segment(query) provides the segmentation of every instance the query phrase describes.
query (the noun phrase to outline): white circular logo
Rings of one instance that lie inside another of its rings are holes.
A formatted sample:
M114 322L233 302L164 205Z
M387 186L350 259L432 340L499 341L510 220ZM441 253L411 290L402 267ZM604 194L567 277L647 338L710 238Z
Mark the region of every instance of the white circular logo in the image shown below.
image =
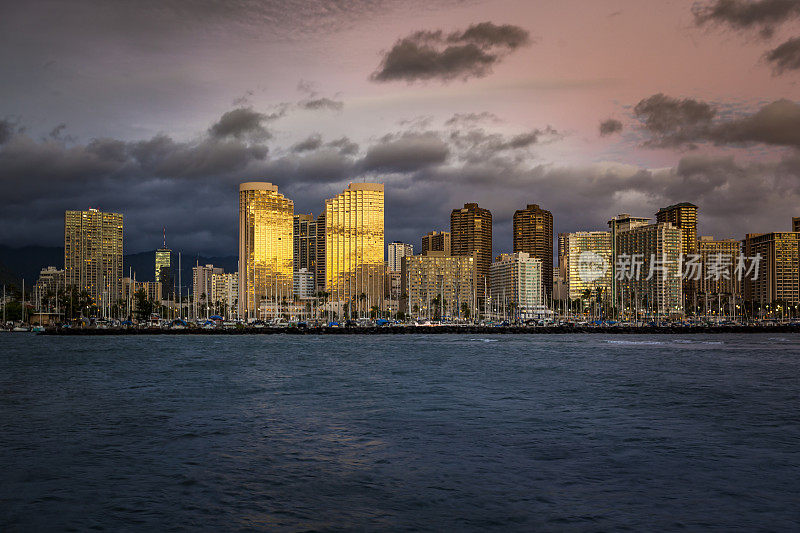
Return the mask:
M591 251L585 251L580 254L578 261L578 273L581 280L585 283L591 283L603 277L607 271L609 267L608 261L603 257L595 252Z

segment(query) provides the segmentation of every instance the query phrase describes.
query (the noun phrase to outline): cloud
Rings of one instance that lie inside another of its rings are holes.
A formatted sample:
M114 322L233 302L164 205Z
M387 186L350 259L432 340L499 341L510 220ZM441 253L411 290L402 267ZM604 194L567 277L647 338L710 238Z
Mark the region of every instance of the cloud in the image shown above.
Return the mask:
M448 138L452 145L459 150L459 158L468 161L487 161L505 153L528 149L545 139L549 141L560 139L562 135L552 127L548 126L543 129L536 129L510 136L498 133L488 132L484 129L478 128L457 129L450 132ZM500 164L495 159L494 164Z
M317 134L313 134L303 140L299 142L292 146L291 151L297 153L306 151L310 151L318 149L322 144L322 140L321 135Z
M12 139L16 135L21 132L21 129L16 121L7 118L5 119L0 119L0 146Z
M623 125L621 121L614 119L608 119L601 122L599 126L599 131L601 136L608 136L622 131Z
M764 55L764 59L773 65L773 71L776 76L790 70L800 70L800 36L789 40L769 51Z
M298 106L304 109L311 110L327 110L340 111L344 106L344 102L325 97L321 97L319 98L311 98L300 101Z
M344 136L340 138L329 142L324 146L336 149L340 154L345 155L353 155L357 153L359 149L359 145L348 138L348 137Z
M791 101L783 99L771 103L764 106L752 115L719 123L713 126L708 133L709 139L719 144L746 143L761 143L770 145L800 148L800 105Z
M444 123L447 126L470 126L481 123L500 123L503 121L493 113L487 112L483 112L479 113L456 113Z
M700 26L710 23L717 24L726 24L733 28L742 30L758 27L762 36L766 38L771 37L774 32L775 27L793 18L800 17L800 3L796 0L716 0L710 3L696 4L692 9L696 24Z
M378 143L368 149L362 163L363 170L372 171L408 172L443 163L447 160L450 150L446 143L437 135L433 133L408 133L398 136L386 136Z
M512 25L496 25L490 22L483 22L471 26L462 32L458 31L445 35L443 31L419 31L397 41L389 51L385 53L378 69L371 76L372 81L383 82L401 80L409 82L436 79L443 81L484 77L489 74L494 66L516 49L531 42L529 33L522 28Z
M646 129L658 133L666 133L682 128L709 122L714 116L716 112L709 104L689 98L683 99L672 98L660 93L642 100L635 106L634 111L635 116L643 120Z
M213 138L222 139L232 137L236 139L249 138L255 140L262 141L271 138L270 132L265 128L264 123L269 120L278 117L270 117L262 113L257 112L248 107L240 107L224 113L218 121L210 127L209 132Z
M707 103L691 99L676 99L661 94L657 94L641 101L634 107L634 114L643 124L643 128L651 136L644 142L645 146L660 147L683 147L696 148L696 143L709 142L719 145L744 145L756 143L777 146L800 148L800 105L789 100L779 100L763 106L753 114L713 121L718 112Z

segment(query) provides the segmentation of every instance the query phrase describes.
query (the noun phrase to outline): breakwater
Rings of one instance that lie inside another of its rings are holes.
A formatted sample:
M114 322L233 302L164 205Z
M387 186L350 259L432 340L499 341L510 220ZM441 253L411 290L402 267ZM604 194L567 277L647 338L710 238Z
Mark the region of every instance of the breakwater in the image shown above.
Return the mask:
M160 335L348 335L463 334L573 334L577 333L596 334L689 334L730 333L789 333L800 332L800 325L785 324L781 325L726 325L690 326L629 326L547 326L543 327L515 326L388 326L360 327L256 328L249 327L225 329L221 328L207 329L200 328L178 329L144 328L111 329L81 328L48 329L40 334L47 335L72 336Z

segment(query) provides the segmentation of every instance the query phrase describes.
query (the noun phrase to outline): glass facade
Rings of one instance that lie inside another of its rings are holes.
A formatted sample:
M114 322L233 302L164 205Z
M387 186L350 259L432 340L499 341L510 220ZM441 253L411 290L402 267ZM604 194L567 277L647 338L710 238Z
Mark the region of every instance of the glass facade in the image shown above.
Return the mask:
M279 193L277 186L266 182L248 182L240 184L239 193L239 309L241 318L271 318L279 314L279 307L293 296L293 202Z
M384 185L375 183L351 183L345 191L333 198L326 200L324 217L325 225L325 286L332 302L349 303L351 309L370 309L374 306L383 307L384 243Z

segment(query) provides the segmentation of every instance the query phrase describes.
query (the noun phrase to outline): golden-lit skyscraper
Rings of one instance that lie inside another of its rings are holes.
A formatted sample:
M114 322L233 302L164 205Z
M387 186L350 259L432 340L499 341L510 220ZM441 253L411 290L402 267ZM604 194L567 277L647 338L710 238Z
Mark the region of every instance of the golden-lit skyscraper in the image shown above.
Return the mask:
M681 230L681 238L682 252L685 257L691 256L698 253L697 240L697 220L698 206L687 202L683 202L662 208L656 213L658 223L668 222ZM687 302L694 301L698 286L697 280L683 279L683 292Z
M656 213L657 222L668 222L681 229L682 237L682 251L684 255L693 254L697 253L697 214L698 208L696 205L686 202L681 203L662 208Z
M382 307L383 301L384 247L384 185L376 183L351 183L345 191L335 197L325 201L325 272L326 290L333 302L350 302L352 310L359 309L368 310L375 306Z
M278 314L277 309L284 299L290 300L293 292L293 202L279 193L277 186L267 182L247 182L239 185L239 310L241 318L262 318L273 317Z
M442 251L447 256L451 255L451 236L450 232L432 231L422 237L421 254L424 254L429 251Z
M546 299L552 297L553 287L553 233L554 229L552 212L541 208L536 204L528 204L526 208L515 212L513 218L513 252L525 252L538 259L542 262L542 277Z
M164 228L162 248L156 250L155 255L155 282L160 282L162 289L161 299L165 300L171 297L174 291L171 261L171 250L166 247L165 227Z
M87 291L94 305L98 306L113 305L122 296L123 250L123 215L116 213L105 213L92 208L87 211L65 211L64 251L65 281L67 286L75 286L79 292Z
M742 255L749 259L759 255L760 259L757 263L758 269L756 273L742 273L742 290L744 300L762 306L767 304L796 305L800 302L800 232L774 232L765 234L747 234L742 242ZM752 261L748 260L747 265L751 265Z
M464 207L451 210L451 252L453 256L460 256L471 255L476 251L477 297L480 301L479 306L483 303L488 287L488 277L490 266L492 262L492 214L488 209L480 208L477 203L466 203Z

